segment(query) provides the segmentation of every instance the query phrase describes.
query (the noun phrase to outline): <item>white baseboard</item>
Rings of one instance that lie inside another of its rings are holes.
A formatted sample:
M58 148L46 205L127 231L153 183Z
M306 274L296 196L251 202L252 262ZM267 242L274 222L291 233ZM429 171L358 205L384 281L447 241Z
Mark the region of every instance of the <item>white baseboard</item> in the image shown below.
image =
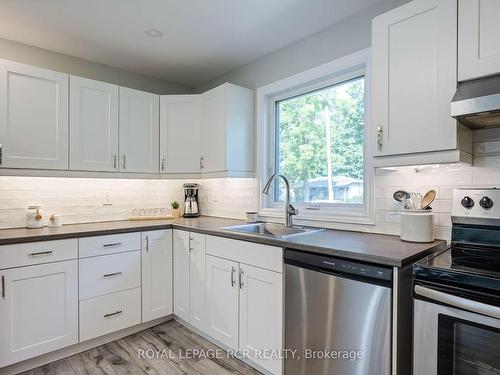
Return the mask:
M91 349L99 346L122 338L133 334L152 327L173 319L173 314L144 323L140 324L93 339L70 346L33 358L7 366L7 367L0 368L0 375L14 375L65 358Z

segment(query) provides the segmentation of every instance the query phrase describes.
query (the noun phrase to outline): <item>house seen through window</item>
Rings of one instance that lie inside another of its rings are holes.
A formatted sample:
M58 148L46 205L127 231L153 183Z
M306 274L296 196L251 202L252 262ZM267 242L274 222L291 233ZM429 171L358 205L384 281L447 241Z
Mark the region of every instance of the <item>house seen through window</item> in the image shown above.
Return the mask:
M291 186L291 199L295 203L363 204L364 144L364 75L350 80L303 94L275 101L275 165L277 170L289 179ZM284 186L276 184L274 202L284 201L285 193Z

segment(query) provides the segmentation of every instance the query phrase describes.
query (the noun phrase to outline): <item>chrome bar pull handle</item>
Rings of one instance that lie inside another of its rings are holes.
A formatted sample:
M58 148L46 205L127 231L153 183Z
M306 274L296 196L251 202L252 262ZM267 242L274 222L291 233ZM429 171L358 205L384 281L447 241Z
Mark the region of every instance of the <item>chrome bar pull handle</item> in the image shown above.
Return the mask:
M112 243L104 244L103 246L104 248L108 248L120 246L123 244L120 242L116 242L118 243Z
M2 146L0 143L0 166L2 163Z
M41 252L37 252L31 253L28 255L34 257L38 256L42 256L51 255L53 254L53 251L45 251Z
M113 156L113 168L116 169L117 169L117 156L115 153Z
M107 278L120 275L123 273L121 272L115 272L113 273L105 274L104 273L103 278Z
M204 163L205 159L202 155L202 157L200 157L200 171L202 168L203 170L205 166Z
M126 168L126 156L127 155L123 154L122 159L122 167L124 171Z
M234 267L231 267L231 287L234 287L235 283L234 275L235 271L236 271Z
M1 286L2 292L1 294L2 298L5 298L6 295L5 290L5 277L6 276L2 275L1 280Z
M244 271L241 269L240 268L239 275L239 288L242 289L243 289L244 285L243 281L243 277Z
M149 252L149 237L150 236L146 235L145 240L145 246L146 252Z
M103 316L106 318L110 317L121 314L123 313L123 310L119 310L117 311L112 313L108 313Z
M161 170L164 171L165 171L166 162L166 158L164 157L162 157L161 162Z
M381 125L380 124L377 128L377 146L379 151L381 151L383 147L383 126Z

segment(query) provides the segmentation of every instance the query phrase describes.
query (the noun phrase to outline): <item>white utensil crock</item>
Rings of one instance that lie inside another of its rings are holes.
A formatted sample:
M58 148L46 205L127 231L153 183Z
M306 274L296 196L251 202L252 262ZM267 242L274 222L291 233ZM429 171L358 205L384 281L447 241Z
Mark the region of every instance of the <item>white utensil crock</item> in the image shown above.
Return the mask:
M417 242L426 243L434 241L434 214L428 210L417 210L411 211L407 210L401 212L401 234L400 236L401 240L411 242Z

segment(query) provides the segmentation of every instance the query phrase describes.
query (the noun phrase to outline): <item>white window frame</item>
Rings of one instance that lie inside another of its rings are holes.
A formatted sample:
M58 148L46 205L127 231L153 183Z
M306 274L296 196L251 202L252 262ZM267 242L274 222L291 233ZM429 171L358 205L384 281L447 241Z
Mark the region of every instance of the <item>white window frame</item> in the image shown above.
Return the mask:
M370 111L370 49L368 48L259 88L256 91L257 147L257 174L260 190L259 199L260 215L269 218L283 218L284 204L273 202L273 193L268 196L261 193L262 189L270 175L275 172L275 105L277 101L327 87L359 77L364 76L365 80L365 99L364 148L364 195L363 204L319 203L293 203L295 207L299 209L297 220L304 224L311 220L314 226L318 221L325 222L336 222L362 224L374 224L374 170L372 162L369 115Z

